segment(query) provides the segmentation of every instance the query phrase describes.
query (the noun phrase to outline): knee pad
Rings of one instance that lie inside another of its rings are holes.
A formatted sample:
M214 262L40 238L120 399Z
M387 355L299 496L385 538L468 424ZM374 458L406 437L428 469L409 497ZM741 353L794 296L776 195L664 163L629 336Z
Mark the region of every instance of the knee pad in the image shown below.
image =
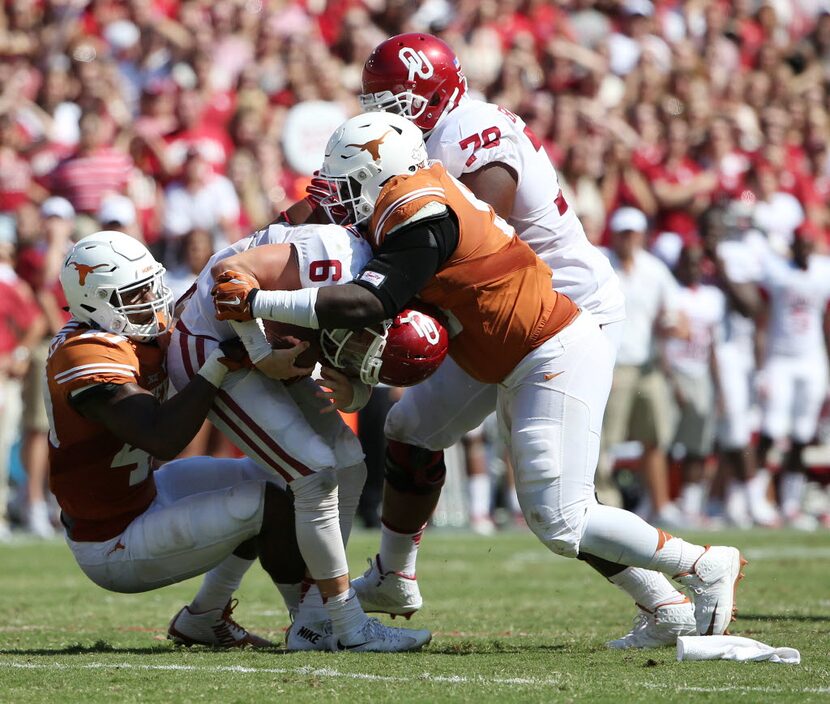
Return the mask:
M393 488L404 493L423 495L429 494L441 488L444 483L446 475L446 468L443 450L434 451L388 439L385 461L385 479Z
M245 522L252 518L261 508L264 502L265 488L266 483L262 481L247 481L232 488L226 496L226 505L229 513L233 518Z
M584 516L584 510L571 510L565 514L548 506L539 504L530 506L523 511L528 527L551 552L566 557L577 558L582 530L582 521L580 516Z

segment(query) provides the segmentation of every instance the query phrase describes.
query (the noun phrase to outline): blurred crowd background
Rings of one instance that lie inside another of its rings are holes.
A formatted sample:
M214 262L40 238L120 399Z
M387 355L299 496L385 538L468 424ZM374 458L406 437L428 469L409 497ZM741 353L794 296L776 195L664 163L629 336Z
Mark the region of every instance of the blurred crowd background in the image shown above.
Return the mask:
M808 449L798 491L770 480L766 471L787 460L787 432L755 457L763 385L752 371L766 364L753 345L746 373L746 445L731 447L717 430L731 398L718 377L716 355L730 317L739 312L748 322L752 345L765 328L770 298L758 276L733 277L717 238L742 241L751 231L785 262L802 241L820 258L829 249L830 3L808 0L274 0L4 0L0 10L0 538L9 535L5 512L8 466L15 466L10 517L35 535L50 535L54 519L45 489L47 417L40 396L40 374L49 338L66 320L57 275L71 241L100 228L120 229L144 241L165 264L173 291L183 293L215 249L271 222L281 210L302 197L332 129L357 110L362 65L376 43L408 30L435 33L456 49L473 95L498 103L526 119L559 170L562 189L595 245L606 247L625 280L636 327L627 332L609 412L601 471L603 498L632 506L669 526L776 525L783 519L809 530L828 518L822 445ZM448 454L453 471L435 521L488 532L520 516L493 429L487 424ZM376 525L382 460L382 417L399 390L381 389L359 420L372 474L361 513L368 525ZM207 426L189 451L232 453ZM760 305L742 310L735 284L758 285ZM812 336L809 364L827 365L824 340ZM690 331L703 309L705 333L694 340ZM695 357L697 365L672 365L684 355ZM704 286L707 298L686 295Z

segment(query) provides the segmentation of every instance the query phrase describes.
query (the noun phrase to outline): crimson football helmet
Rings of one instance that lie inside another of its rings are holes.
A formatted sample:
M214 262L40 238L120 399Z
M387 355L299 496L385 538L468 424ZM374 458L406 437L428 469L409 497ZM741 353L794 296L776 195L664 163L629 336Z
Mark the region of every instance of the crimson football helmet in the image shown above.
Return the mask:
M448 353L449 341L447 330L438 318L429 313L413 308L406 308L393 319L355 331L342 329L323 330L321 336L323 354L331 365L369 385L383 383L394 386L411 386L424 380L435 372Z
M410 120L424 132L432 131L442 117L456 107L467 90L467 83L455 53L445 42L431 35L418 33L408 33L395 36L383 42L376 47L365 63L362 76L362 93L360 101L364 111L386 111L400 114Z

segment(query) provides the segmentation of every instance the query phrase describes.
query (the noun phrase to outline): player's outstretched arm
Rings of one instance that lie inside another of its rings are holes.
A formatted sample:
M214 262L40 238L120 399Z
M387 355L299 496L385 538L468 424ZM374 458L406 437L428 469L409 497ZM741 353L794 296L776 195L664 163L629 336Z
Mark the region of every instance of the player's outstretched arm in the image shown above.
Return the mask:
M178 394L160 403L152 393L133 383L123 384L97 384L77 392L72 398L72 405L82 415L101 424L122 441L145 451L157 459L166 460L175 458L193 438L204 422L226 373L243 365L228 358L222 350L216 350L191 380Z
M454 215L447 211L432 218L415 222L391 233L354 282L340 285L294 290L262 290L256 281L234 271L225 271L217 276L213 294L218 319L247 321L254 318L278 321L315 329L322 328L358 329L394 317L424 286L457 247L458 239L458 226Z

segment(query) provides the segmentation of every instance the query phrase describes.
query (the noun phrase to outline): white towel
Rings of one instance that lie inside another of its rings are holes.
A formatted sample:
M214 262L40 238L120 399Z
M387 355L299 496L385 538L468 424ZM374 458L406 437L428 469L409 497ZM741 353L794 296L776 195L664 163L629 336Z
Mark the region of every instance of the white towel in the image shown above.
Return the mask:
M800 664L800 652L794 648L782 647L776 648L752 639L738 636L682 636L677 638L677 660L712 660L719 659L739 661L765 661L788 664Z

